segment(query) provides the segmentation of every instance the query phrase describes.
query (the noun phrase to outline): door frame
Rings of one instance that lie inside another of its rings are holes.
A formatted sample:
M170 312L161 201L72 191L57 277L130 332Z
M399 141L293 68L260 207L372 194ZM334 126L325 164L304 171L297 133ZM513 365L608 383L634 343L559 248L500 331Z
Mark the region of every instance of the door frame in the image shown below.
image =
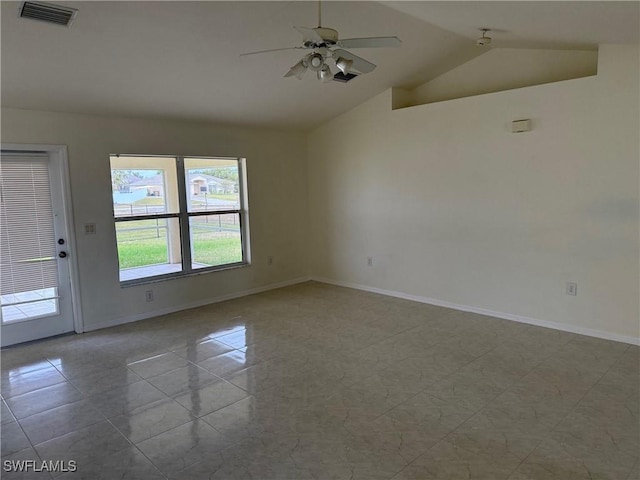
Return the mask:
M2 143L0 145L0 150L8 150L28 152L45 152L61 166L59 170L62 201L64 213L64 219L65 237L67 241L66 247L70 281L71 299L74 327L75 333L84 333L84 325L80 297L80 291L79 272L76 251L76 239L73 215L72 202L67 149L67 145Z

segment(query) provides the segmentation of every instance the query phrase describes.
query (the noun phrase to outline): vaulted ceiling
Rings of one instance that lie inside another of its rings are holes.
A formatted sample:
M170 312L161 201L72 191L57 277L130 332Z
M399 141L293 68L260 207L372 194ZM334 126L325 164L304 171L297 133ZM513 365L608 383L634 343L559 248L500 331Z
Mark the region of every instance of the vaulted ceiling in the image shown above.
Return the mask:
M493 45L510 47L595 49L599 43L638 43L639 2L485 2L481 1L465 2L323 2L322 24L339 30L341 37L398 36L404 41L400 49L357 49L357 54L379 65L377 69L346 84L336 82L322 83L309 73L301 80L282 76L304 54L299 49L242 57L242 52L301 45L301 36L292 26L317 27L317 3L304 1L272 2L167 1L157 2L56 2L79 9L75 22L69 28L18 18L20 2L2 1L1 6L1 77L2 105L6 107L95 114L195 120L298 130L310 130L392 86L413 87L481 53L475 45L479 27L493 28Z

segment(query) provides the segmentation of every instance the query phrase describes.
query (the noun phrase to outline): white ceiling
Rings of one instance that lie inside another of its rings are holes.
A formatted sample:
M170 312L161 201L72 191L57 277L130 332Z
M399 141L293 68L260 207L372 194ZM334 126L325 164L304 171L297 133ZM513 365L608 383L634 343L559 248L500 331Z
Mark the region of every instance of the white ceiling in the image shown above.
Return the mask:
M392 86L413 87L482 52L473 45L480 26L502 30L493 34L495 46L531 46L559 48L594 48L599 43L638 43L638 2L323 2L323 25L336 28L342 37L382 36L397 35L404 41L401 49L360 49L354 52L379 65L376 70L347 84L318 82L310 72L302 81L282 76L303 54L296 50L240 58L242 52L299 45L302 39L292 26L317 26L317 3L300 1L282 2L177 2L56 2L80 10L71 29L18 18L19 2L2 2L1 7L1 73L2 105L8 107L98 114L187 119L300 130L313 128Z
M640 26L640 2L633 1L440 1L386 1L382 4L473 40L480 36L479 28L488 28L494 30L489 35L493 38L495 46L512 47L567 49L594 49L601 43L638 43Z

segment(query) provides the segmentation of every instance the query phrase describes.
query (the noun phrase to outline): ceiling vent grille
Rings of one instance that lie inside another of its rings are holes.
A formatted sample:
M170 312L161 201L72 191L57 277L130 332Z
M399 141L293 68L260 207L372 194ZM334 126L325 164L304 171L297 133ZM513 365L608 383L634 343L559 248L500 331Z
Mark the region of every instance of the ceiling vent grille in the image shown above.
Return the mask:
M20 17L33 19L66 26L70 26L77 13L77 9L40 2L33 2L27 1L22 4L20 11Z

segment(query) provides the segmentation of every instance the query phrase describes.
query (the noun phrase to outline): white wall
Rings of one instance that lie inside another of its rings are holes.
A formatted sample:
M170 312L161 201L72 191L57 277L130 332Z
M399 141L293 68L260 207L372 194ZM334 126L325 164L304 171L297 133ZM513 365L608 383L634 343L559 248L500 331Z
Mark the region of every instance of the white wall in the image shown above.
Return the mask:
M592 51L530 49L492 48L485 53L451 70L416 88L412 93L412 105L416 105L530 86L593 75L597 73L598 51Z
M83 314L86 330L134 319L248 290L293 280L307 275L305 243L307 230L306 155L306 137L301 134L236 128L194 123L117 118L3 109L2 114L2 142L9 143L63 144L68 146L73 208ZM109 155L113 153L130 153L237 156L247 158L251 240L253 264L249 267L223 271L122 289L119 284L115 230L113 223ZM84 223L96 223L97 235L84 235L83 228ZM146 303L143 292L152 287L156 296L154 303ZM274 265L268 268L266 258L269 254L274 257Z
M191 123L77 115L2 109L2 142L68 145L84 319L87 330L306 276L310 272L321 278L420 297L521 318L553 322L565 328L623 338L639 337L639 142L638 47L601 46L597 76L391 111L391 90L333 120L309 135ZM245 156L248 160L253 266L152 284L156 301L150 305L143 300L147 286L120 288L111 204L109 153ZM510 134L510 120L531 117L534 129L526 134ZM578 297L564 294L565 281L578 282ZM88 222L97 224L97 234L84 236L82 226ZM275 266L266 267L266 255L275 256ZM374 267L366 267L366 256L373 256Z
M429 298L435 301L490 311L525 320L553 322L563 328L633 341L639 337L639 119L638 46L603 45L600 49L597 76L459 99L392 111L390 90L312 132L308 141L312 271L316 276L338 282ZM510 134L511 120L532 118L533 132ZM578 282L578 296L565 295L565 281ZM366 256L373 256L373 267L367 267Z

